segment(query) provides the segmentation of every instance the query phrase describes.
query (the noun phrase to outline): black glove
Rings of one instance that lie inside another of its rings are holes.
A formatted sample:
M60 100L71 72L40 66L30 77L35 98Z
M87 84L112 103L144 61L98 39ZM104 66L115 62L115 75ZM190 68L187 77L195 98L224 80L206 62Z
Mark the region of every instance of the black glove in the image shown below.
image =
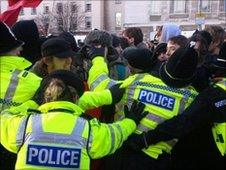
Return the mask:
M99 47L90 46L92 47L88 48L88 53L87 54L89 59L91 59L91 60L98 56L100 56L104 57L105 53L105 48L103 47L97 48Z
M148 113L147 111L143 112L143 111L145 107L146 106L142 103L137 101L134 101L130 109L130 111L127 105L124 106L124 109L125 117L130 119L134 120L134 121L136 124L137 126L140 122L140 120L144 118Z
M110 90L112 97L112 104L118 103L121 99L125 91L125 88L120 88L120 87L122 83L118 83L120 84L116 84L111 87L110 87L109 91Z
M119 54L117 50L113 47L108 47L108 51L107 58L108 62L112 62L118 59L119 58Z
M86 45L82 47L79 52L78 55L82 56L83 58L87 58L92 60L94 58L97 56L103 56L104 58L105 52L105 48L103 47L98 48L98 47Z
M141 133L143 134L133 134L128 138L127 143L132 149L138 152L140 151L144 148L146 148L147 149L149 145L148 142L148 136L146 132Z

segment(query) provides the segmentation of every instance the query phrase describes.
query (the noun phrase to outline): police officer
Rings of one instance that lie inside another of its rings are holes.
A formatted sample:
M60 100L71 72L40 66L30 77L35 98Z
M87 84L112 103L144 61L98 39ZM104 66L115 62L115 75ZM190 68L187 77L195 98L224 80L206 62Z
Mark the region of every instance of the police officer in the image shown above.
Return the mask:
M196 51L191 47L184 49L182 48L173 54L173 60L177 60L179 61L186 59L188 63L192 65L192 69L187 69L187 65L173 65L176 69L177 73L175 77L178 81L178 85L177 88L172 88L168 86L158 78L150 74L153 64L152 53L147 49L130 48L124 51L124 57L128 60L129 68L134 75L123 81L121 87L126 88L126 91L121 100L115 107L119 109L115 116L115 120L121 120L124 116L122 109L122 105L127 103L129 106L134 99L144 102L146 106L145 110L151 111L141 122L136 131L138 134L155 128L160 123L182 112L193 100L197 94L194 89L190 87L182 89L176 89L185 85L183 84L189 85L190 81L194 78L193 71L196 68L198 59ZM123 150L113 159L118 161L118 164L114 163L111 166L115 169L142 169L146 168L149 169L164 165L168 168L169 155L170 151L175 143L174 139L173 141L162 142L144 149L141 153L137 153L131 152L127 153ZM90 87L96 91L100 90L103 88L110 87L114 82L107 77L108 70L103 57L101 57L101 49L95 49L93 51L93 65L90 70L89 79ZM107 167L106 169L112 168L111 167ZM145 167L143 166L146 161Z
M212 73L214 76L215 83L201 92L199 94L188 108L181 114L169 120L167 120L163 123L158 125L155 129L141 135L135 135L131 137L129 143L136 150L140 150L148 145L152 145L161 141L167 141L174 138L179 138L178 147L177 145L174 154L173 165L172 169L188 169L186 170L211 169L222 170L226 169L226 143L225 145L226 138L225 133L226 123L226 43L224 43L221 48L219 56L217 57L217 61L212 64ZM169 77L173 83L175 81ZM175 86L172 83L171 86Z
M23 42L18 40L4 22L0 22L0 73L1 77L0 84L0 111L13 106L17 106L28 100L32 97L39 86L41 78L30 72L24 70L32 64L24 58L18 56L22 48ZM1 164L1 169L14 169L14 165L15 163L16 157L6 151L1 144L1 158L0 156Z
M17 107L2 112L1 117L1 143L9 150L18 154L16 169L89 169L90 158L99 158L112 153L115 152L135 129L140 120L147 114L143 111L144 105L141 103L134 102L132 108L125 107L125 119L116 123L110 124L102 124L96 118L89 121L82 117L83 110L78 106L73 104L83 93L84 89L82 81L74 74L72 72L63 70L53 72L43 79L40 86L33 99ZM42 105L38 107L37 103Z

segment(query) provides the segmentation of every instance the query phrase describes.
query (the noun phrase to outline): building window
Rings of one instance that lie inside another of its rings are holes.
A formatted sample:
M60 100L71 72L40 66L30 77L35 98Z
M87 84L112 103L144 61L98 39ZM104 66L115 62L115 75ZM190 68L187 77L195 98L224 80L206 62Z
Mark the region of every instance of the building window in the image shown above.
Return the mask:
M116 27L121 27L122 25L122 16L121 12L116 12L115 19Z
M150 1L151 5L150 3L150 14L152 15L161 14L161 1Z
M115 0L115 4L121 4L121 0Z
M173 0L169 2L171 3L170 6L170 13L181 14L187 13L187 5L188 1L186 0Z
M85 29L90 29L92 26L91 17L85 17Z
M85 11L87 12L91 12L91 4L85 4Z
M37 13L37 12L36 8L32 8L31 11L31 15L36 15Z
M49 14L50 11L49 6L44 6L44 14Z
M61 3L57 3L57 13L63 13L63 4Z
M201 0L199 1L200 5L200 9L201 7L200 11L203 12L210 12L210 7L211 3L210 5L211 1L209 0Z
M20 14L18 15L24 15L24 11L23 7L20 11Z
M221 12L225 12L226 10L226 0L220 0L219 3L219 9Z
M71 13L77 13L77 5L75 3L71 3Z

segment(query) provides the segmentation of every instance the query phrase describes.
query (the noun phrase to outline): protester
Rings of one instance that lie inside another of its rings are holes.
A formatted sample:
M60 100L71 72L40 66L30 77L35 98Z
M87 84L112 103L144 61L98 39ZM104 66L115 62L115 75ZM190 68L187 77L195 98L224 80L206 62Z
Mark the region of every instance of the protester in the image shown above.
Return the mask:
M166 54L168 58L178 49L181 47L183 48L187 46L188 42L188 40L185 36L181 35L177 35L179 36L174 36L170 38L169 39L167 45L167 49Z
M143 41L143 34L141 29L137 27L128 27L130 28L126 28L123 32L123 37L126 38L127 42L128 42L129 46L134 46L138 48L147 48L146 44Z
M163 62L165 62L168 58L166 54L167 48L167 44L165 43L161 43L157 45L153 53L153 57L156 61L155 65L151 72L155 77L159 77L159 70Z
M199 61L197 69L197 76L192 85L199 93L210 85L211 72L209 67L210 63L205 63L206 59L206 58L209 54L209 52L208 50L211 44L212 40L212 36L208 32L204 30L205 31L197 31L190 37L190 41L192 41L196 43L195 48L197 51L199 55Z

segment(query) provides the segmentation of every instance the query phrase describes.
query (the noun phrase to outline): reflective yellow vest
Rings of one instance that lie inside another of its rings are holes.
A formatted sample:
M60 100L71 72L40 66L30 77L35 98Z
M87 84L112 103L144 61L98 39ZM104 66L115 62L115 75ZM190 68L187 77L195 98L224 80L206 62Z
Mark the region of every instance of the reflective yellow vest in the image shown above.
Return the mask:
M92 64L93 64L89 71L88 84L91 91L100 91L104 89L107 89L116 84L121 82L123 81L117 81L109 78L109 71L106 63L104 58L102 57L97 57L92 60Z
M17 106L28 100L32 98L35 92L39 86L41 81L41 78L30 72L23 70L26 68L30 66L31 64L30 62L21 57L15 56L0 56L0 81L1 79L0 86L0 111L1 111L8 108L12 106Z
M222 155L222 156L226 155L226 123L214 123L214 126L212 128L212 133L217 146L219 150ZM215 84L221 88L226 91L226 78L223 79L223 80ZM217 103L215 103L216 107L220 107L218 106L222 105L226 103L226 100L222 100L224 101L221 101Z
M155 129L156 126L162 122L173 117L181 113L189 106L196 96L197 92L191 87L179 89L167 87L160 79L153 76L147 73L143 74L137 74L125 80L121 86L122 87L126 88L126 92L121 102L121 106L126 103L130 105L132 104L133 100L137 100L142 102L146 104L145 111L146 109L149 113L145 118L141 120L140 124L135 132L139 133L150 130ZM164 151L170 153L173 145L175 144L176 140L172 140L165 142L160 142L154 145L150 145L148 149L143 149L143 153L144 152L153 158L157 159L160 154ZM115 116L116 119L122 119L124 116L122 112L118 112Z
M37 108L37 104L32 101L28 101L21 105L7 110L4 110L1 115L1 142L6 149L18 154L16 165L16 169L30 170L41 169L74 169L89 170L90 158L96 159L113 153L118 149L127 138L131 134L135 131L136 125L134 121L130 119L125 119L116 123L108 124L101 123L96 119L88 121L81 117L80 116L83 111L80 107L72 103L63 101L46 103L37 109L43 114L32 113L30 116L26 116L26 113L18 114L19 110L23 111L33 106Z

